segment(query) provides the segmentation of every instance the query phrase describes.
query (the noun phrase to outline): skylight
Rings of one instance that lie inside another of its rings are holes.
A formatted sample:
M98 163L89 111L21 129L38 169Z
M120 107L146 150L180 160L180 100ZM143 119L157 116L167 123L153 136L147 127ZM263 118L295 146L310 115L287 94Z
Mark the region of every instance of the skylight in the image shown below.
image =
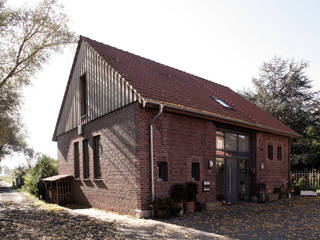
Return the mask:
M233 108L220 99L216 97L212 96L210 97L224 107L230 109L231 109Z

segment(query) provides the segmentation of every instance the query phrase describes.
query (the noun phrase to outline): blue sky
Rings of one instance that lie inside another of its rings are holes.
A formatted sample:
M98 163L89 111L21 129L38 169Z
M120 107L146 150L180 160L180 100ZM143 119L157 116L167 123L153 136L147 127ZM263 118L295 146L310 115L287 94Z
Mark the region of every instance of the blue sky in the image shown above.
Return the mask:
M305 1L291 0L270 0L266 1L232 0L219 1L213 0L163 0L159 1L147 0L109 0L105 1L93 0L87 1L71 0L61 1L65 5L65 9L72 22L71 27L77 33L119 48L194 74L237 90L250 87L252 77L257 76L260 65L276 55L291 59L308 61L310 66L306 72L314 82L314 88L320 90L320 1L312 0ZM28 143L36 149L57 159L57 146L51 140L71 66L76 46L65 48L63 53L56 54L52 58L35 77L32 86L25 89L25 103L22 109L23 118L28 134ZM13 167L20 157L14 156L12 162L11 158L1 164L8 164ZM11 4L18 5L23 4L22 0L10 0ZM39 2L38 0L29 0L28 4Z

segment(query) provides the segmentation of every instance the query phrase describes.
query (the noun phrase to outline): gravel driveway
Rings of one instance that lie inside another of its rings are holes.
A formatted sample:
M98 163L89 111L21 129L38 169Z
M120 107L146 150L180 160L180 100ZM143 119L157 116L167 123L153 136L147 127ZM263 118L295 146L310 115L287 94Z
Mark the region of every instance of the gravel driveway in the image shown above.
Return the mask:
M35 205L26 197L10 188L4 186L0 180L0 239L102 239L208 239L225 240L230 239L249 240L320 239L320 197L297 197L264 204L250 203L237 204L219 208L213 211L193 214L163 221L148 219L138 219L131 217L94 209L74 209L62 208L58 211L46 211Z
M167 222L207 232L213 232L220 235L241 240L282 240L297 239L320 240L320 197L302 197L298 196L291 199L287 199L261 204L251 202L222 207L213 211L198 213L182 217L169 220Z
M212 233L204 232L194 229L154 220L146 219L139 219L131 217L94 209L77 209L59 208L59 211L52 211L44 210L32 203L26 196L4 185L0 179L0 239L43 239L47 240L56 239L115 239L214 239L219 240L228 238Z

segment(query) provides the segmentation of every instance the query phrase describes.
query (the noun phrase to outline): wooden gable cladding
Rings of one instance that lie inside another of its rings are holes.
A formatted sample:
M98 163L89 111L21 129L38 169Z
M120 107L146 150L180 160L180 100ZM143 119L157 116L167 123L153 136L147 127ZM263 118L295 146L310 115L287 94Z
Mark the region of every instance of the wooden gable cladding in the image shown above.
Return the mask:
M70 75L68 84L60 111L54 135L54 139L58 136L75 128L81 124L85 124L113 111L138 100L141 101L141 97L127 82L119 73L115 70L85 41L80 41L72 69ZM80 79L84 74L86 77L86 99L87 113L85 116L81 116L80 84Z

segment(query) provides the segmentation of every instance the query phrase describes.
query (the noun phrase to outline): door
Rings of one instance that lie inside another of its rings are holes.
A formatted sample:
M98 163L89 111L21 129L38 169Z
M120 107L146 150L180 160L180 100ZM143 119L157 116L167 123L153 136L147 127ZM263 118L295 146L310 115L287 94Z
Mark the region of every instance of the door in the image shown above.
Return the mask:
M227 202L234 203L238 201L238 195L239 197L238 190L239 183L238 170L238 162L236 158L228 158L226 159L225 178L225 182L226 184L225 189L226 191L225 198Z

